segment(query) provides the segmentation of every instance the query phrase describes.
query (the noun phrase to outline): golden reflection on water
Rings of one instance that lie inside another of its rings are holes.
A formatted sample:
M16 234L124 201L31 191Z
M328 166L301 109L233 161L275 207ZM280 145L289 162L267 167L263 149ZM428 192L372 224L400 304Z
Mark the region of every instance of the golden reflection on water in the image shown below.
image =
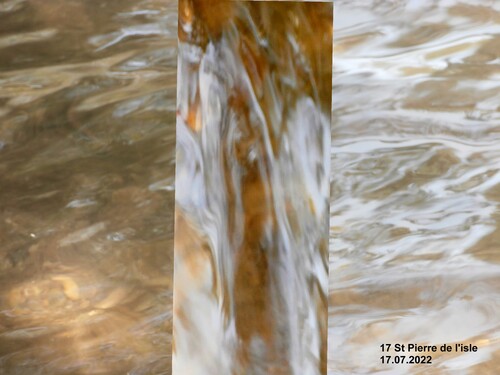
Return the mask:
M170 354L172 284L173 186L177 5L174 1L114 1L6 0L0 7L0 374L170 374Z

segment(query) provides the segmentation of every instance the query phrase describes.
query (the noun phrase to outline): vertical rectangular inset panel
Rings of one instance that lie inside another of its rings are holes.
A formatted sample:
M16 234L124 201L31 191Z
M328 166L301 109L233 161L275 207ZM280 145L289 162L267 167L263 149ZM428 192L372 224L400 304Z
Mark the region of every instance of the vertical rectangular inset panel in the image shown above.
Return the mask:
M175 252L174 275L174 328L173 375L291 374L302 375L326 374L329 193L329 182L333 7L332 3L295 2L237 2L194 0L181 0L179 6L179 37Z

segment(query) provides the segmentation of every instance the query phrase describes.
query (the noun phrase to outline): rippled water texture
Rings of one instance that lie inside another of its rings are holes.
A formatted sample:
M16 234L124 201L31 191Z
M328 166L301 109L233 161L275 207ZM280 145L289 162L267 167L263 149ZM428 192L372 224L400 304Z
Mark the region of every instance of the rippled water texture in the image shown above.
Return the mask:
M329 348L329 374L371 373L450 374L497 374L500 367L500 210L500 68L500 3L496 1L341 1L336 2L333 145L332 178ZM380 365L380 343L473 343L479 347L478 353L435 355L433 366Z
M177 22L177 3L172 1L109 0L103 1L65 0L5 0L0 2L0 374L170 374L173 234L173 199Z
M298 375L326 374L329 180L333 9L331 3L316 3L193 1L180 1L176 187L174 342L173 370L175 375L257 375L261 374Z
M171 276L172 263L177 5L174 1L106 0L4 0L0 2L0 374L170 374ZM499 330L500 284L499 101L500 8L497 0L373 0L338 0L336 13L330 265L329 374L376 373L496 374L500 365ZM436 357L433 367L379 366L379 344L399 341L425 343L473 342L480 352L466 355L449 354Z

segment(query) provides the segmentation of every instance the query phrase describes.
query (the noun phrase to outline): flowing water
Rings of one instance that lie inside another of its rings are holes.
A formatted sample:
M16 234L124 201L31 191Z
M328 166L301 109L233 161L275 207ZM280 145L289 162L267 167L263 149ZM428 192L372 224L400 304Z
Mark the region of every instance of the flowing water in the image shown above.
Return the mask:
M326 374L328 254L328 222L333 8L331 3L316 3L197 1L182 0L180 4L177 144L174 317L174 374L235 375L313 375Z
M335 61L333 95L333 120L329 349L329 374L373 373L456 374L497 374L500 367L500 189L500 3L496 1L342 1L336 3L335 26ZM477 353L450 353L434 355L433 365L382 365L380 344L409 344L473 343L479 347Z
M4 0L0 2L0 374L169 374L172 314L173 210L177 33L177 4L173 0L143 0ZM500 8L497 0L364 1L338 0L336 13L330 247L329 374L390 373L496 374L500 363L499 329L500 289L499 101ZM380 343L472 343L479 346L479 353L435 355L433 366L380 366Z

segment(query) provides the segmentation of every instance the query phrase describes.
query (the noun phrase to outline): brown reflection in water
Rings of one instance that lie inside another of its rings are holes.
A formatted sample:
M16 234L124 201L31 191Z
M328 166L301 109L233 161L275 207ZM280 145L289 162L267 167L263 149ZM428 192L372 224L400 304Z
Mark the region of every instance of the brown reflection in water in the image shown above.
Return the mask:
M475 256L488 262L492 262L500 264L500 213L498 212L492 216L492 220L495 224L495 229L489 234L484 237L472 247L468 251ZM497 184L487 191L485 195L490 200L494 202L500 203L500 184Z
M171 374L170 355L173 247L173 176L177 3L172 1L114 1L8 0L0 4L0 374Z

